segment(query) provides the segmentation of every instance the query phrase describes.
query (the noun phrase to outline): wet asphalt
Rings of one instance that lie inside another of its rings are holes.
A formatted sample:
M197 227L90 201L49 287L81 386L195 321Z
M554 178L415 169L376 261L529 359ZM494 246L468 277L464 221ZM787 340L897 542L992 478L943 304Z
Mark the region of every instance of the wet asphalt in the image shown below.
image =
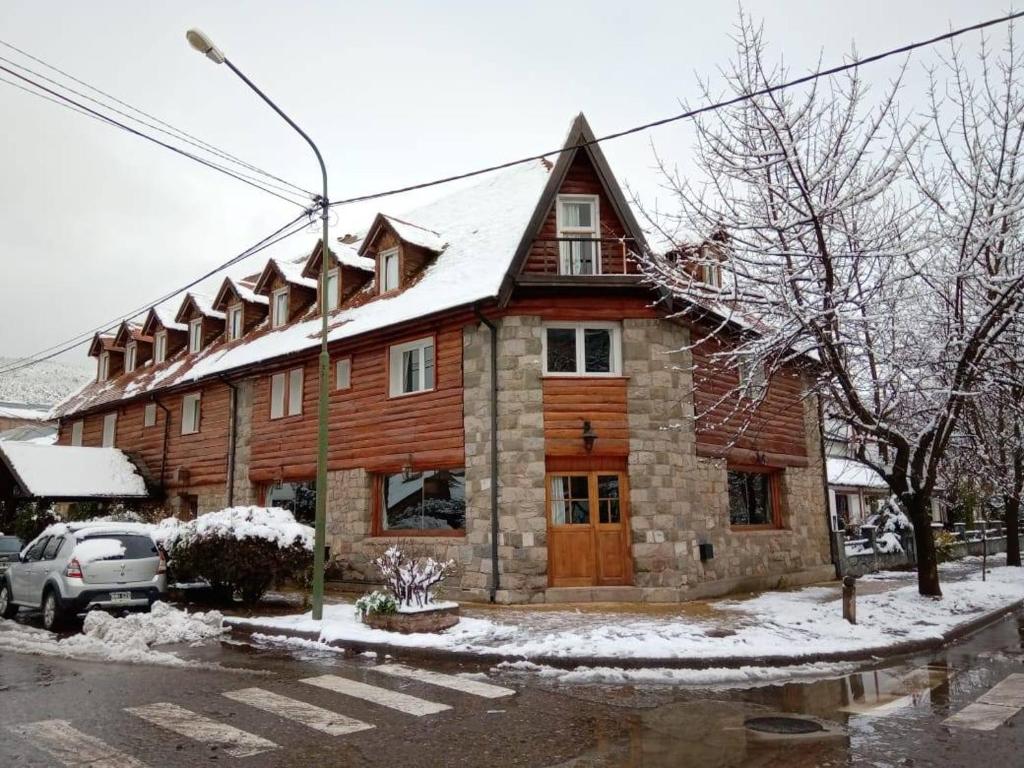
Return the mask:
M10 726L47 720L66 720L77 730L146 766L172 768L223 763L247 768L333 766L592 766L596 768L682 766L987 766L1024 766L1024 717L1018 712L992 731L951 728L943 722L1011 674L1024 672L1024 615L1011 615L966 641L935 653L866 667L834 679L750 688L699 690L675 686L571 685L533 675L494 672L465 665L408 664L447 673L487 673L491 682L514 689L516 695L492 700L412 680L391 678L374 671L379 659L313 650L247 646L230 641L169 648L190 661L187 668L98 663L0 653L0 768L63 765L31 741L10 731ZM277 748L247 757L230 757L223 750L161 728L127 712L125 708L168 702L272 741ZM373 725L372 729L334 737L224 697L225 692L254 687L303 701ZM301 683L303 678L332 674L451 706L450 710L418 717ZM761 744L743 726L748 717L782 713L811 715L841 728L844 735L835 741ZM93 768L120 768L121 762L96 763Z

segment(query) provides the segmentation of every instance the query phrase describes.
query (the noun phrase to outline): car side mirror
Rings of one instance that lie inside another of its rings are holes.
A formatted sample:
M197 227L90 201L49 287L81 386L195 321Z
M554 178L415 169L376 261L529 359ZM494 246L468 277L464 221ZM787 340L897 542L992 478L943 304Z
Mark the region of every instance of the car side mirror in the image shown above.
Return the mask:
M24 552L19 552L18 557L19 562L23 563L27 561L27 558Z

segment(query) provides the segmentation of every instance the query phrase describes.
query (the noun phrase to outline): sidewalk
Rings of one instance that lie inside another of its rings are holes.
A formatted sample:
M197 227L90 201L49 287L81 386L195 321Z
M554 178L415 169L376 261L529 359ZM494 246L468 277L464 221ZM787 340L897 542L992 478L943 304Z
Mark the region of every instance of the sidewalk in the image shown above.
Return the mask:
M970 560L942 565L943 600L919 597L914 573L886 572L863 578L858 584L858 625L850 625L841 618L839 583L744 597L666 606L627 605L463 607L461 623L444 633L403 635L370 629L356 619L351 603L341 602L325 606L325 621L314 623L309 614L228 619L234 633L284 639L291 638L355 650L488 663L523 662L562 668L585 666L701 668L714 667L776 666L828 662L859 661L926 650L955 640L1021 605L1024 594L1024 569L999 567L990 570L987 582L981 582L980 561Z

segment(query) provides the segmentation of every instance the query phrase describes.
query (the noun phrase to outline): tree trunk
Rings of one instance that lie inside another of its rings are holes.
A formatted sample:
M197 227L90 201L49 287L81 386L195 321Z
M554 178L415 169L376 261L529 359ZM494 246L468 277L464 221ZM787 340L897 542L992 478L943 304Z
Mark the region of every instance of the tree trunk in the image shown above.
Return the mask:
M909 516L913 524L916 550L919 593L924 596L938 597L942 596L937 567L937 558L931 524L931 507L930 498L926 497L915 496L907 503Z
M1004 510L1004 521L1006 526L1007 540L1007 566L1022 567L1019 533L1020 498L1011 495L1005 497Z

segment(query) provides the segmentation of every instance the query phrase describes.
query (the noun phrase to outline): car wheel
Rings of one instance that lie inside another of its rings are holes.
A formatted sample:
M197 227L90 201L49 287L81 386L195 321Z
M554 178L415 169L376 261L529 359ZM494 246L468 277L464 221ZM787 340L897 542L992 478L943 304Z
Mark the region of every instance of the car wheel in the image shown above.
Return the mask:
M6 581L0 584L0 618L7 619L14 618L19 609L17 605L12 602L10 586Z
M50 589L45 594L42 607L43 621L44 628L49 631L57 631L62 627L65 619L64 612L59 599L54 590Z

